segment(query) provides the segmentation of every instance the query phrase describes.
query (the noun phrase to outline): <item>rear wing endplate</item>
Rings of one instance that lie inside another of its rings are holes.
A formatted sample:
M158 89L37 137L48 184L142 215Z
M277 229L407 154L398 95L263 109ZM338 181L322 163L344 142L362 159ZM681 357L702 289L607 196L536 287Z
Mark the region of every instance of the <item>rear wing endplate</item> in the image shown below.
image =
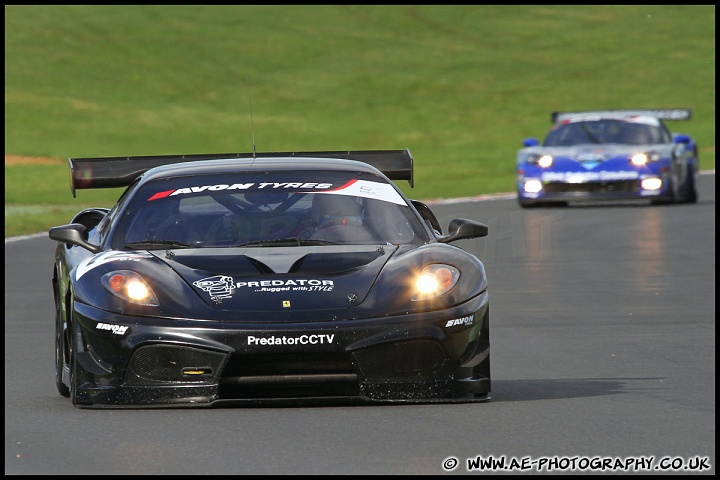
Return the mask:
M409 149L401 150L337 151L244 153L144 156L87 158L69 158L71 190L74 198L76 189L107 188L124 187L130 185L135 178L152 168L164 165L194 161L241 158L247 158L250 162L254 158L277 157L309 157L356 160L372 165L392 180L407 180L412 188L414 187L413 162Z
M642 115L651 116L665 120L691 120L691 109L637 109L635 110L613 110L591 111L561 112L552 112L551 117L552 122L555 123L562 121L570 117L577 118L577 117L586 116L590 117L594 116L613 115Z

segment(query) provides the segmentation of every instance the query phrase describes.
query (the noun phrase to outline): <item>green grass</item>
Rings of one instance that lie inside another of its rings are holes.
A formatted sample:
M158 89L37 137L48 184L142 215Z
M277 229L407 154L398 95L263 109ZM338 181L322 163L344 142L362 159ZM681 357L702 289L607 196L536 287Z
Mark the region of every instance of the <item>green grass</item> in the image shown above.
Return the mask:
M524 136L542 137L549 130L551 111L626 108L692 108L693 121L668 123L672 130L690 134L698 141L702 169L715 169L715 6L681 6L450 6L428 5L402 6L337 5L319 6L134 6L38 6L5 6L5 154L53 157L57 165L5 166L5 237L36 232L69 221L73 213L86 206L111 206L120 193L117 189L69 193L67 157L251 152L254 134L257 151L396 149L409 148L415 159L415 189L399 183L408 196L426 200L513 191L516 153Z

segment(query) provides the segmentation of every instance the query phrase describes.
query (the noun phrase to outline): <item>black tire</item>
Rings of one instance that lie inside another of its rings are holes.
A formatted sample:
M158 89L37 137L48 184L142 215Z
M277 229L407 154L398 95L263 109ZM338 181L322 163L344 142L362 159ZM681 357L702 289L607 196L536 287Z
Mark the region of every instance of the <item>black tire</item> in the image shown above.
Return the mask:
M698 199L698 194L695 182L695 175L694 171L687 171L687 177L685 187L684 198L686 203L697 203Z
M70 296L68 311L69 311L68 318L69 318L67 330L68 336L67 335L68 340L67 344L68 348L69 388L69 395L74 406L78 405L77 398L77 384L78 380L77 375L76 339L74 324L72 320L72 312L74 312L74 301L72 295Z
M69 391L69 395L74 406L78 406L77 397L77 363L75 349L71 347L70 354L69 370L70 370L69 380L70 386Z
M673 204L677 202L677 198L675 194L675 187L673 183L671 183L670 193L670 197L668 198L653 200L651 200L651 205L668 205Z
M62 397L70 397L70 389L63 381L63 372L67 365L66 360L67 356L66 343L66 338L61 304L59 294L56 286L55 301L56 305L55 334L55 378L57 390Z

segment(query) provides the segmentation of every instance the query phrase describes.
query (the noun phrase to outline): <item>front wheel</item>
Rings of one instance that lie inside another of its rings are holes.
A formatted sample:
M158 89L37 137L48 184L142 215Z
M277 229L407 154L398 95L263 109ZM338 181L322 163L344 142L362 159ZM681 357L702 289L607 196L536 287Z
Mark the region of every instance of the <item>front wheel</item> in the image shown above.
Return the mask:
M56 307L56 317L55 324L56 328L55 335L55 378L57 390L62 397L70 397L70 389L62 377L69 378L69 366L67 362L67 340L65 324L63 319L62 308L59 295L56 291L55 299Z
M77 337L75 331L74 322L70 321L69 320L67 329L68 335L68 340L67 344L68 348L68 363L67 367L68 371L69 396L74 406L78 406L77 397L77 388L78 384L77 371ZM71 320L74 310L74 302L72 296L70 296L69 305L69 317Z
M692 168L689 168L687 174L685 186L684 197L686 203L697 203L698 198L698 194L696 186L696 180L695 173Z
M677 197L675 193L675 185L671 178L670 183L668 190L670 195L667 198L651 200L651 205L669 205L673 204L677 202Z
M70 386L69 391L69 396L74 406L78 406L77 397L77 360L75 350L75 348L71 348L70 354L69 369L69 382Z

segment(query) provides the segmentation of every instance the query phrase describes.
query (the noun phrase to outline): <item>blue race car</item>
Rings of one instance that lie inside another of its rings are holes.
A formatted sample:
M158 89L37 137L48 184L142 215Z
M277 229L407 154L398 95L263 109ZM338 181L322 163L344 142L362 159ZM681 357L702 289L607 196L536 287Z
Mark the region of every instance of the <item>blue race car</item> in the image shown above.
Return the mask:
M696 187L699 164L697 144L689 135L670 132L663 120L690 120L690 109L666 110L624 110L565 112L554 112L552 116L553 126L542 144L535 138L526 138L517 156L517 191L519 205L524 208L547 205L566 205L570 202L608 200L612 201L649 200L654 204L683 202L696 203L698 196Z

